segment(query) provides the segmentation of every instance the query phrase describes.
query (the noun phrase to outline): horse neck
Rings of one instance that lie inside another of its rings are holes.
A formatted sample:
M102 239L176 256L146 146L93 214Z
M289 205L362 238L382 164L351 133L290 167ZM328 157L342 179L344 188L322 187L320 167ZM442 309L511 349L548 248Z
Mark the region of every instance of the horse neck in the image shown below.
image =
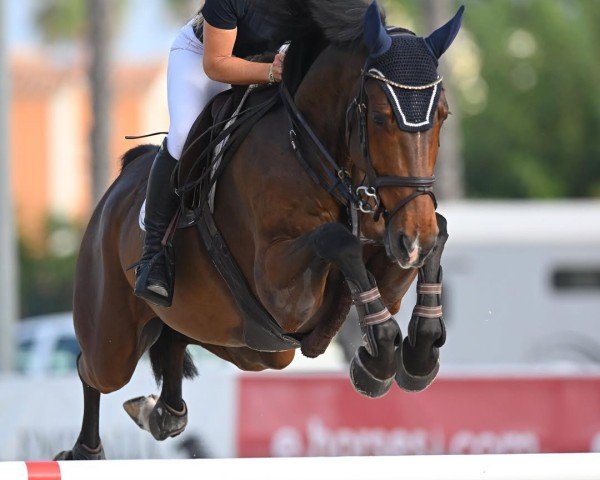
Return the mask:
M326 146L333 157L340 160L346 149L345 143L346 111L356 93L355 89L364 63L364 54L354 51L345 50L332 46L328 46L315 61L300 85L295 96L296 104L322 142Z

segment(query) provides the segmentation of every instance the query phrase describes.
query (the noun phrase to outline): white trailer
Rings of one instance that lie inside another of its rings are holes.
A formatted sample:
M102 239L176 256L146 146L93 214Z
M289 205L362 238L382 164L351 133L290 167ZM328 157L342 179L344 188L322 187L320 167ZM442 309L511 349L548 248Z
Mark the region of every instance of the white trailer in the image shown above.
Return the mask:
M596 201L478 201L440 202L439 212L447 218L450 237L443 256L444 280L443 302L448 334L447 341L441 352L442 364L459 366L562 363L570 365L600 364L600 202ZM403 303L401 313L395 317L402 323L404 335L414 302L415 296L413 290Z

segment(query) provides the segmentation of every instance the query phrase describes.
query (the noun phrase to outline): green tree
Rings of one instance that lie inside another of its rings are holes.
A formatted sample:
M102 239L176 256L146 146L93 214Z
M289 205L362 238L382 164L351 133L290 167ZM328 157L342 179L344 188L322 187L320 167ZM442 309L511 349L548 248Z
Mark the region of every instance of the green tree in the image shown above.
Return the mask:
M600 65L598 61L600 12L597 2L585 0L555 1L534 0L524 1L488 0L484 2L468 2L468 27L474 34L483 53L482 76L488 87L487 104L481 112L465 119L464 128L469 193L474 196L491 197L579 197L600 195L600 147L594 138L600 130L600 99L597 94L600 80Z
M600 83L600 63L597 58L600 47L600 9L596 0L463 0L466 8L462 38L471 38L478 52L479 69L477 78L458 85L462 119L467 192L470 197L543 198L600 196L600 144L595 140L600 128L600 99L598 87ZM463 46L452 49L460 55L469 55ZM465 59L454 56L453 63L464 63ZM413 1L408 3L413 8L420 3Z
M67 223L58 219L47 219L45 236L48 240L46 246L42 249L38 246L34 247L21 240L19 247L19 257L20 273L19 277L20 313L22 317L26 317L48 313L72 310L73 283L77 253L80 242L81 226Z

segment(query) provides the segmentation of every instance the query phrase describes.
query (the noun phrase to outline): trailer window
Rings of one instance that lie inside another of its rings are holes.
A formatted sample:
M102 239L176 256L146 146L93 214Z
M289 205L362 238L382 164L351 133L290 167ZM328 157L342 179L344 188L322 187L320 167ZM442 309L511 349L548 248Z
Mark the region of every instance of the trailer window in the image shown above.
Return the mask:
M586 267L576 268L572 267L564 268L557 268L553 273L553 285L556 290L563 291L595 291L600 290L600 266L596 267Z

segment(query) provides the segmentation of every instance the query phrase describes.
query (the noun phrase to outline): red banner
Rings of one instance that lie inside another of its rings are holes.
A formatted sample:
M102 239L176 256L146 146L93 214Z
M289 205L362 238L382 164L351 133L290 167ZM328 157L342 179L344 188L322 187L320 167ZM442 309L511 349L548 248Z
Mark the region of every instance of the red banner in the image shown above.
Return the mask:
M537 377L527 378L440 378L425 392L413 394L403 392L395 386L385 398L375 400L364 398L354 391L346 375L278 375L248 376L240 378L238 405L238 455L242 457L437 454L446 453L459 454L561 452L600 451L600 378Z

